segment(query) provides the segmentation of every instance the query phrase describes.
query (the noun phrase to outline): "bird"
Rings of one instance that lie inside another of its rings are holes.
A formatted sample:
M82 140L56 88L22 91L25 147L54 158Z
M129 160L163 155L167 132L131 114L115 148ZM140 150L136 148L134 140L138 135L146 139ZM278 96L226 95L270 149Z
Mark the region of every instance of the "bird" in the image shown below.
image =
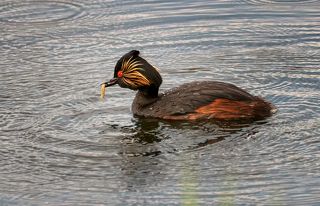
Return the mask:
M108 81L101 84L101 97L104 97L106 88L115 85L137 91L131 107L131 111L135 117L148 118L156 118L166 120L184 120L188 121L203 120L231 121L244 120L261 120L271 116L276 112L276 107L271 103L258 96L253 96L246 91L232 84L218 81L194 81L186 83L169 90L159 93L159 88L162 83L162 78L157 68L141 57L139 50L132 50L121 57L117 62L114 69L114 77Z

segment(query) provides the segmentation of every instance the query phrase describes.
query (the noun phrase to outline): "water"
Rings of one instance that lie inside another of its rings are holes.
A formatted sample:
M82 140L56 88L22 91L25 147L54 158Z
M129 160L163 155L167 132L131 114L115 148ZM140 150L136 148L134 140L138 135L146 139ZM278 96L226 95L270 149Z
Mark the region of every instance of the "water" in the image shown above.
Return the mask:
M315 0L300 1L296 0L180 1L65 1L32 1L2 0L0 4L0 66L0 205L206 205L219 204L242 205L320 205L320 138L320 2ZM278 107L278 113L265 121L246 125L220 125L205 123L170 123L153 120L141 120L133 118L129 108L135 93L118 87L108 88L105 102L99 100L99 83L111 79L116 61L130 49L138 49L148 61L160 68L164 80L162 90L195 80L219 80L233 83L267 99Z

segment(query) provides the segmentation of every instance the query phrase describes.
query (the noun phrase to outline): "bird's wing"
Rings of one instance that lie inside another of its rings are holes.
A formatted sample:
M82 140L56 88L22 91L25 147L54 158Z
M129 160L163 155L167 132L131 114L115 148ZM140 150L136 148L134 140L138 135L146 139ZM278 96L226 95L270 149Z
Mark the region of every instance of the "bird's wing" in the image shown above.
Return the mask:
M176 115L181 115L191 113L200 108L201 107L212 104L215 100L219 99L223 99L237 101L251 101L256 99L256 97L239 88L232 84L214 81L203 81L201 82L193 82L185 84L170 90L162 94L159 101L153 106L158 107L159 114Z

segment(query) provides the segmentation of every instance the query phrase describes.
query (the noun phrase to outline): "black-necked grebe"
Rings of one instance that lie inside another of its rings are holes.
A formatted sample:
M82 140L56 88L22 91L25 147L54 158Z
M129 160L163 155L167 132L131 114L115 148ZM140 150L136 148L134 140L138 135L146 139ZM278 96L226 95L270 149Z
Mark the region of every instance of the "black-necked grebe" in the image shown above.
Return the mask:
M135 116L159 118L169 120L191 120L204 119L227 120L256 120L263 119L270 116L274 113L275 108L271 103L267 102L260 97L254 96L232 84L215 81L196 81L184 84L173 89L163 92L165 93L157 94L162 81L161 75L158 70L139 55L139 51L133 50L121 57L115 66L114 77L110 81L106 82L101 85L101 95L104 96L104 88L117 84L121 87L127 88L138 91L132 105L132 111Z

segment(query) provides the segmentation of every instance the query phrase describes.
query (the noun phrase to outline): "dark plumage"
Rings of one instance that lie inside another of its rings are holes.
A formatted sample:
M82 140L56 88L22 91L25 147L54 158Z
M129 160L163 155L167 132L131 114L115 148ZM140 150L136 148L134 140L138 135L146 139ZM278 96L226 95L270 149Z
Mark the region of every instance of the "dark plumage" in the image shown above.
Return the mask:
M116 65L114 73L114 78L102 85L105 86L111 86L117 84L122 87L138 91L132 105L132 111L134 115L142 117L150 117L171 120L188 120L205 119L228 120L254 120L263 119L271 115L275 111L275 107L261 98L254 96L232 84L214 81L198 81L187 83L173 89L166 91L161 94L157 94L162 81L161 76L156 68L150 64L144 59L139 56L139 51L133 50L120 58Z

